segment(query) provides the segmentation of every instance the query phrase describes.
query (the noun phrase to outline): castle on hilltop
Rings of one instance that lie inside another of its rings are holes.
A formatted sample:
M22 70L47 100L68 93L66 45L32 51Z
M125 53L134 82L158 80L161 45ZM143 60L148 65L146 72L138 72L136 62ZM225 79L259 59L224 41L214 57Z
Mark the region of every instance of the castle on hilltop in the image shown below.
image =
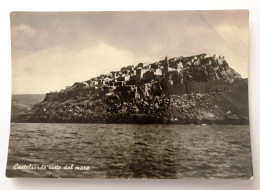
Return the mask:
M112 71L108 74L103 74L83 82L75 82L72 86L68 86L64 89L57 92L51 92L46 94L45 101L51 101L61 99L67 99L77 95L82 96L88 96L94 94L101 93L107 96L111 95L116 91L124 89L130 92L133 92L135 98L139 98L141 90L143 95L148 96L152 93L160 93L162 92L170 94L182 94L195 91L199 89L207 88L209 87L204 87L206 82L211 81L219 81L219 79L232 80L235 78L240 78L240 75L230 68L224 56L216 56L218 55L208 56L205 53L188 57L183 57L171 58L165 57L165 59L150 64L140 63L137 66L131 65L124 67L119 71Z

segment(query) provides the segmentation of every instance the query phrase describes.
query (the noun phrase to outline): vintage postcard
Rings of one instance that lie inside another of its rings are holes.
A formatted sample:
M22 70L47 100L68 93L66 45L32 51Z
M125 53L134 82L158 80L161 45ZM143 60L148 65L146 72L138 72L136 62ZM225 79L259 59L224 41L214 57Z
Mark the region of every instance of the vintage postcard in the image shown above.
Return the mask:
M12 102L10 136L6 176L11 177L56 178L115 178L164 179L249 179L253 176L251 152L248 101L248 30L249 11L245 10L221 10L217 11L150 11L108 12L11 12L12 70Z

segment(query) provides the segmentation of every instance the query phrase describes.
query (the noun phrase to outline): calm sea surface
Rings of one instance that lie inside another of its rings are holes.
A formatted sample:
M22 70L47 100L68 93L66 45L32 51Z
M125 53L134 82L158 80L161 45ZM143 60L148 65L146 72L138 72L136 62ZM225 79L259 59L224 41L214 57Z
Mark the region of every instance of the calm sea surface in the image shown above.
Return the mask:
M252 167L250 141L250 133L249 126L243 125L238 126L230 125L144 125L110 124L47 124L11 123L11 129L7 169L7 176L12 177L75 177L98 178L250 178L252 175ZM47 168L54 165L54 169ZM38 169L32 169L38 166ZM71 167L65 168L66 165Z

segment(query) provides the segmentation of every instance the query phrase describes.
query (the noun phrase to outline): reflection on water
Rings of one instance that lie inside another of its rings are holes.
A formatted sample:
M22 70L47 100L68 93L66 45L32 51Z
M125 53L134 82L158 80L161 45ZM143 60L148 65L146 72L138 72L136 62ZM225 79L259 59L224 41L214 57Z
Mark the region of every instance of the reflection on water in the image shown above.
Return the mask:
M206 125L202 126L194 125L147 125L103 124L33 124L11 123L11 130L7 168L7 176L12 177L76 177L99 178L250 178L252 174L249 126L236 126ZM15 164L23 165L35 164L41 166L59 165L63 166L73 164L73 167L85 166L88 170L66 170L62 169L58 170L13 170Z

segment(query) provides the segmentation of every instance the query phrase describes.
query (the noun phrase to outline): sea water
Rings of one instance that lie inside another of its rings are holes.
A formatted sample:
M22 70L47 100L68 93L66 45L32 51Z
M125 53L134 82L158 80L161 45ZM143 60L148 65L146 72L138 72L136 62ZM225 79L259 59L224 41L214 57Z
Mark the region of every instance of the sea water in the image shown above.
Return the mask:
M12 177L67 177L100 178L172 178L176 179L183 178L250 178L252 175L252 165L250 139L250 131L248 125L152 125L120 124L64 124L54 123L50 124L44 123L12 123L11 127L8 158L7 169L7 176Z

